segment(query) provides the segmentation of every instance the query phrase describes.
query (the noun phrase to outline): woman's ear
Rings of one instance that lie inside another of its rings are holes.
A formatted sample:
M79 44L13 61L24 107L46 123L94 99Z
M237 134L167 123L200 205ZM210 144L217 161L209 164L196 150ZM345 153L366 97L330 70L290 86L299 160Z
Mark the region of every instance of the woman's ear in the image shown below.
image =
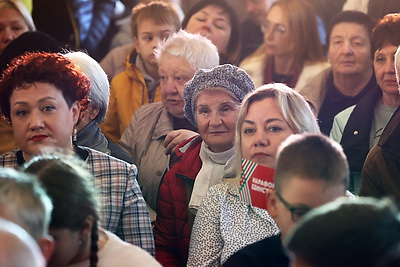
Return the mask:
M79 122L80 116L81 106L79 102L77 101L72 104L71 109L72 112L74 125L75 125Z

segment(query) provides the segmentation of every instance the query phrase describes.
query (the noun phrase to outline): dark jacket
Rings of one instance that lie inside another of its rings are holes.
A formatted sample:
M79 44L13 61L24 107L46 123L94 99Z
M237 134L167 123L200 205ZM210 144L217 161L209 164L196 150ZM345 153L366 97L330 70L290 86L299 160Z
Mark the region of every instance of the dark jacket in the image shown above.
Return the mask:
M347 157L349 163L350 171L355 172L361 172L365 159L369 151L370 136L372 124L374 117L375 108L382 95L382 91L377 87L373 90L372 90L359 101L355 107L348 120L344 129L341 141L341 144Z
M156 259L164 266L185 266L187 261L190 235L190 228L188 218L188 204L190 197L191 191L187 195L187 188L193 188L194 181L201 168L202 164L199 154L202 140L200 136L196 136L184 142L178 146L175 152L177 157L180 158L178 162L174 164L166 174L161 184L159 192L159 198L157 204L157 217L154 230L156 250Z
M377 145L372 148L367 157L362 172L362 178L360 191L360 195L376 197L391 196L400 205L400 125L400 108L398 108L387 125Z

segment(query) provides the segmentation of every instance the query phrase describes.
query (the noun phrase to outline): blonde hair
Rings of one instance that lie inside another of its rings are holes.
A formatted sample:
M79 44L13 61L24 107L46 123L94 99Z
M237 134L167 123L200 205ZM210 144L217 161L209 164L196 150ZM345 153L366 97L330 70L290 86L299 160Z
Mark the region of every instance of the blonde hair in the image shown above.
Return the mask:
M36 28L31 15L30 14L30 13L26 7L21 1L17 0L0 0L0 10L7 9L5 8L10 8L14 9L19 12L25 21L28 27L29 31L34 31L37 29Z
M242 144L241 134L243 123L250 107L254 103L269 98L273 98L280 109L285 120L293 132L294 134L311 133L321 133L316 119L309 105L300 94L286 85L281 83L272 83L263 85L247 95L244 99L240 110L236 127L236 138L235 143L237 166L241 169L241 161L242 155L241 142ZM237 171L235 182L240 181L240 171Z
M268 98L273 98L280 109L285 120L291 129L295 134L299 134L307 132L312 133L320 133L319 127L310 107L303 97L297 92L286 85L281 83L272 83L261 86L247 95L243 101L239 115L236 130L237 138L241 145L241 130L244 120L247 115L250 106L255 102Z

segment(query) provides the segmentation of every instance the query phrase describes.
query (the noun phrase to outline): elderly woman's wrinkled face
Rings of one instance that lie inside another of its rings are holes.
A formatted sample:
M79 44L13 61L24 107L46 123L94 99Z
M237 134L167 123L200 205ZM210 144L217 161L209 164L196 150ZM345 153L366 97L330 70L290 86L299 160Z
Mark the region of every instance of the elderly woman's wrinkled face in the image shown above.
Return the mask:
M22 15L18 11L13 8L5 8L0 11L0 55L7 45L12 41L23 33L29 30L28 26Z
M236 100L223 88L214 88L212 89L206 89L198 94L195 106L195 117L198 127L199 132L203 140L209 147L211 151L217 153L226 151L233 147L235 136L235 128L239 110L240 103Z
M275 168L275 160L277 151L280 144L289 136L294 133L284 118L280 109L277 105L275 99L271 98L266 98L262 100L253 102L248 108L248 112L241 127L241 146L243 158L247 159L271 168Z
M58 88L51 84L47 83L36 82L36 83L27 85L23 88L15 89L10 98L10 116L14 134L18 147L22 150L25 160L29 160L33 156L38 154L46 147L56 147L72 150L72 135L73 129L79 117L80 105L76 101L70 108L67 103L62 93Z
M184 118L183 109L184 104L182 96L183 89L185 84L193 77L195 71L190 65L187 61L179 57L171 55L166 53L161 57L159 66L159 70L161 93L162 102L165 109L173 116L179 118Z
M189 20L185 30L190 33L198 33L208 38L217 48L220 54L227 52L227 48L230 40L231 32L231 24L229 16L223 9L217 6L209 5L200 10L192 16Z

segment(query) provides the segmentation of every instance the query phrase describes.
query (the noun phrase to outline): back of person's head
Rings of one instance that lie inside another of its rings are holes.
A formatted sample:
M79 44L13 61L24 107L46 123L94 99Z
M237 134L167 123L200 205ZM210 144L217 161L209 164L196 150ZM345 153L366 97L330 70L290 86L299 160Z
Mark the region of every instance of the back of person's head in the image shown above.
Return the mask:
M305 215L289 235L285 242L287 247L295 256L295 260L308 264L305 266L324 267L334 267L338 266L345 267L361 266L366 267L378 266L377 264L383 260L382 257L395 246L399 245L400 235L400 217L398 209L393 202L387 199L381 200L370 198L360 198L354 200L340 199L315 209Z
M371 55L373 59L374 53L379 49L380 49L387 43L391 44L395 46L400 46L400 13L394 13L390 14L384 16L383 18L379 20L375 26L372 31L371 40Z
M289 31L293 57L294 56L298 60L302 60L320 61L324 60L323 46L321 44L318 30L316 17L317 17L314 7L306 0L277 0L271 5L270 10L274 7L278 7L282 10L282 14L285 16L289 26L287 30ZM296 9L296 13L292 11Z
M7 267L42 267L46 266L46 262L42 255L38 246L31 236L22 228L16 224L6 220L0 219L0 266Z
M80 160L72 156L50 155L42 155L34 158L24 166L24 171L36 175L49 196L52 200L54 207L51 218L50 229L60 229L65 228L73 232L81 230L86 224L88 218L91 218L92 224L92 228L88 234L91 241L91 261L97 262L97 253L98 249L97 245L98 237L97 231L98 227L97 223L99 219L96 206L95 195L93 187L92 176L87 170L81 167L84 163ZM82 237L85 242L88 241L86 237Z
M168 54L174 56L176 56L188 62L194 70L203 69L211 69L219 64L219 55L216 47L211 41L204 37L199 34L192 34L187 32L183 30L181 30L169 37L162 45L161 43L156 51L156 56L160 62L160 60L164 54Z
M343 196L349 180L349 169L346 157L340 145L322 134L306 134L298 134L289 136L281 145L278 150L275 172L275 191L280 192L285 185L285 183L293 177L316 180L324 182L328 186L343 186Z
M0 0L0 10L2 10L6 8L12 8L18 11L22 16L27 24L30 31L35 31L36 29L33 19L30 13L26 7L21 1L17 0Z
M328 29L327 36L327 43L329 46L332 30L337 24L344 23L355 23L360 25L364 27L369 36L371 36L373 27L375 26L375 23L371 17L370 17L366 14L362 12L350 10L346 10L339 13L334 16L331 21Z
M226 51L225 55L220 55L221 64L225 64L228 63L233 64L237 64L240 56L241 42L240 25L240 21L235 10L231 7L227 1L223 0L201 0L195 4L186 12L185 17L182 22L182 29L186 29L190 19L196 13L202 9L208 6L214 6L218 7L224 11L228 15L230 22L231 28L230 39Z
M110 91L109 88L109 82L106 74L103 69L96 60L95 60L87 54L83 52L71 52L64 55L77 65L90 80L90 105L94 106L100 110L95 120L100 124L104 121L108 107Z
M0 216L17 224L23 228L37 241L47 236L49 224L51 217L52 207L52 202L36 180L30 176L12 169L0 168Z
M6 118L10 119L10 98L13 92L17 88L23 88L27 85L37 82L48 83L52 84L60 90L67 104L70 108L77 100L81 105L81 110L87 107L90 88L90 81L76 66L72 61L60 54L43 52L29 52L12 60L9 67L4 71L0 81L0 104L2 113Z
M0 74L5 70L12 59L18 56L22 55L26 52L51 52L55 53L60 52L60 48L57 42L54 38L47 34L42 32L36 31L29 31L22 34L11 42L3 51L0 56Z
M161 1L153 1L148 3L141 3L137 5L132 9L131 24L131 30L134 37L138 37L138 28L140 24L141 24L143 20L149 19L153 20L156 25L174 25L177 32L180 29L181 25L179 17L176 11L173 6L169 3Z
M265 84L254 91L248 94L243 101L239 115L237 125L236 135L240 145L241 141L241 129L245 118L252 103L268 98L274 99L281 110L283 116L294 133L299 134L307 132L312 133L319 133L320 131L315 117L309 105L300 94L286 85L281 83Z

